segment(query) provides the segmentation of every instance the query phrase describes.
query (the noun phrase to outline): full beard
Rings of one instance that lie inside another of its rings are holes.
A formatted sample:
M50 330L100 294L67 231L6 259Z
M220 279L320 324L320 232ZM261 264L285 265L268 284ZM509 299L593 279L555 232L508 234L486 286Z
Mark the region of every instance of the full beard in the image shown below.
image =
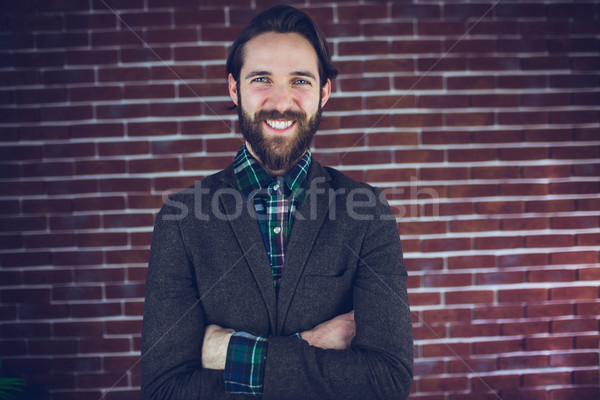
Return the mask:
M309 120L303 111L289 111L280 112L276 110L260 110L252 117L245 112L240 101L238 109L239 125L244 138L248 143L261 164L269 171L288 171L303 155L309 148L321 120L322 110L320 106L318 110ZM267 138L263 133L265 120L287 120L295 122L297 132L291 137L276 136Z

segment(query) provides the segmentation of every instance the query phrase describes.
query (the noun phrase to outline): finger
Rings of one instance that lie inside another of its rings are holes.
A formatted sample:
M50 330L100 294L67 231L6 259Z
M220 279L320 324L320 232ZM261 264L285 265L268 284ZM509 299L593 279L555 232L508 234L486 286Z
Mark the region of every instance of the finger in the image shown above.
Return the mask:
M338 318L342 320L349 321L353 321L354 319L354 309L353 311L343 314L337 317Z

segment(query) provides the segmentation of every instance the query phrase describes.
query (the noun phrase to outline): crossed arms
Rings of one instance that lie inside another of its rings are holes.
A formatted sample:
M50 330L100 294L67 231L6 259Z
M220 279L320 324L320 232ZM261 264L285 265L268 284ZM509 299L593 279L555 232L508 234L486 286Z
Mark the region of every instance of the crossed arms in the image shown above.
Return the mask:
M310 345L324 349L344 350L349 348L356 331L354 317L354 310L348 313L343 314L323 323L308 331L301 332L302 339L306 340ZM207 369L222 370L225 368L227 347L233 331L232 329L223 328L217 325L211 324L206 327L205 332L202 349L202 367Z
M303 301L291 301L286 328L278 335L267 330L270 325L264 309L264 300L254 284L254 278L244 261L244 254L231 249L236 240L226 220L221 227L197 227L199 221L163 218L178 212L166 205L157 217L148 272L142 341L142 397L146 399L227 399L223 386L223 347L227 348L229 329L245 330L268 338L263 399L407 399L412 379L412 330L406 291L406 278L395 220L376 220L361 224L344 219L340 212L335 224L326 222L321 226L295 297ZM350 308L339 309L337 301L349 294ZM327 320L352 308L355 312ZM301 331L303 340L288 335ZM258 245L250 251L264 251ZM376 212L390 213L388 208ZM329 265L321 264L329 258Z

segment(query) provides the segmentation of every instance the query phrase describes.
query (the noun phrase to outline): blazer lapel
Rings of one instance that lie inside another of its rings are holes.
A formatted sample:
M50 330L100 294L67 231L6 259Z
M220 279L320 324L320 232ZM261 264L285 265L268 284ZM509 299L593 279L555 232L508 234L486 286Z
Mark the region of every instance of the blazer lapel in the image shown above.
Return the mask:
M308 195L304 203L296 212L292 230L287 244L282 279L281 277L277 303L277 326L276 335L281 335L288 310L307 261L315 242L321 226L328 212L331 200L329 193L329 175L321 165L313 159L308 178Z
M269 330L273 333L277 325L276 320L276 307L277 299L272 275L263 240L258 221L254 215L250 214L247 205L240 196L229 193L220 196L220 201L225 211L224 214L232 217L228 219L239 245L256 281L266 306L271 326ZM229 189L235 186L235 178L233 174L233 168L230 166L225 172L225 181L229 181Z

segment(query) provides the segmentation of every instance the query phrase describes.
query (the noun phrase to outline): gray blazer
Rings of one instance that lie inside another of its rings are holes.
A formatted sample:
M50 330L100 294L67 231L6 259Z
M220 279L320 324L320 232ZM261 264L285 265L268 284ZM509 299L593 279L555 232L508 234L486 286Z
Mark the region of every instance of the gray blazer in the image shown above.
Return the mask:
M221 326L268 337L268 344L263 399L333 399L407 399L411 387L413 357L411 320L406 289L406 276L395 218L380 191L365 184L357 183L336 170L322 166L313 159L308 176L308 195L304 204L297 210L294 225L288 242L279 293L276 293L269 263L253 205L244 203L238 191L232 166L203 180L165 202L156 220L147 277L142 340L141 378L142 398L197 400L257 398L224 393L223 371L202 370L201 351L205 326L213 323ZM351 309L355 309L356 335L349 350L323 350L289 335L309 329Z

